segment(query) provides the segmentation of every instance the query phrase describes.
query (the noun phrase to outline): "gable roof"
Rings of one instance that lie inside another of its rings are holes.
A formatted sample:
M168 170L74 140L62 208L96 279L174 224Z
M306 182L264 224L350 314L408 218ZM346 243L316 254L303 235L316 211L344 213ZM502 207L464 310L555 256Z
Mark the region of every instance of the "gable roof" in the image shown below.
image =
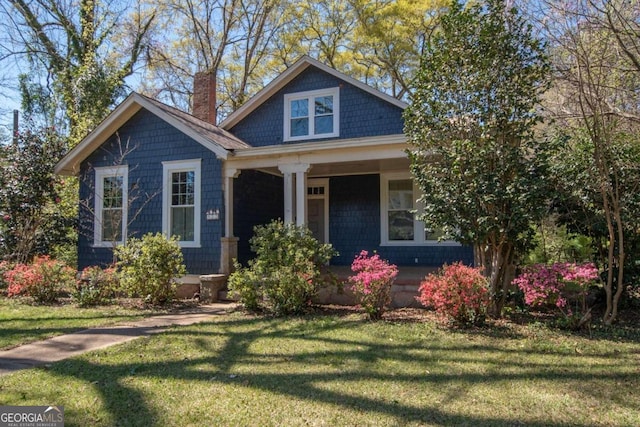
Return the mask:
M408 104L389 95L379 91L322 63L310 57L305 55L272 81L237 110L231 114L220 123L220 127L226 129L230 129L247 116L273 95L305 70L311 66L315 67L364 91L398 107L404 109L408 106Z
M80 163L85 159L139 111L145 109L190 137L214 153L221 159L226 159L230 151L241 148L249 148L250 146L222 128L201 120L189 114L135 92L133 92L120 104L90 133L55 166L55 173L65 175L74 175L79 171Z

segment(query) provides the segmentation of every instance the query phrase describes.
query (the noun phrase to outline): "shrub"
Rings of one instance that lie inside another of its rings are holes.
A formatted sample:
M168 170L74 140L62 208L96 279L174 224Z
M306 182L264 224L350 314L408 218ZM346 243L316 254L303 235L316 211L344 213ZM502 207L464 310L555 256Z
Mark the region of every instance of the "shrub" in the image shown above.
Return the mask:
M262 293L262 279L252 268L244 268L238 263L234 261L234 271L228 278L227 286L231 294L239 299L240 303L244 305L247 310L255 312L261 310L261 303L263 298Z
M237 265L236 270L230 277L228 286L233 295L237 296L248 310L262 310L278 315L297 313L302 312L319 289L322 277L320 267L328 263L335 252L330 244L322 244L317 241L307 227L285 224L281 221L274 221L270 224L254 227L254 235L250 241L251 248L256 254L255 259L251 260L248 267L244 268Z
M8 261L4 261L0 262L0 290L6 289L8 287L8 283L5 279L5 273L11 270L15 267L15 264Z
M79 306L84 307L99 305L109 303L113 297L115 292L118 287L118 282L115 268L111 267L106 269L103 269L97 266L90 266L83 270L74 290L72 296Z
M36 303L50 303L56 301L61 291L71 288L74 282L75 271L61 262L55 260L51 260L47 255L40 257L36 257L31 264L16 264L13 269L9 270L4 273L4 277L8 285L7 294L10 297L19 296L23 295L32 297Z
M117 261L118 276L122 290L129 296L143 298L147 302L154 305L163 304L171 301L175 294L175 279L186 274L186 269L184 265L182 252L176 237L167 238L160 233L153 234L149 233L140 239L134 238L128 239L126 245L115 248L115 254Z
M380 258L379 254L375 254L369 257L368 252L364 250L356 256L351 266L351 270L356 274L349 279L352 284L351 288L360 304L368 315L371 320L380 319L391 301L391 288L398 273L397 267Z
M420 286L417 300L425 306L434 308L437 314L459 324L480 324L484 321L490 302L490 298L488 281L482 274L479 268L474 268L458 263L450 265L444 265L441 272L431 274L427 276Z
M581 264L567 263L556 263L551 265L537 264L525 268L522 274L517 277L513 282L523 292L525 304L531 307L542 309L554 308L563 318L563 323L571 327L579 326L582 317L588 313L586 299L590 286L594 285L598 278L598 271L594 264L590 263ZM571 309L572 301L575 312Z

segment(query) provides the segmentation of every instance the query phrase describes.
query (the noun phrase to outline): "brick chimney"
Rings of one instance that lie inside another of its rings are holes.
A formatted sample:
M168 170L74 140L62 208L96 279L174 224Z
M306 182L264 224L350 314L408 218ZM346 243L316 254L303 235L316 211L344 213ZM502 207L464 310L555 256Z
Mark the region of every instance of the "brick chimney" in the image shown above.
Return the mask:
M202 120L215 125L216 123L216 77L215 72L197 72L194 77L193 102L192 115Z

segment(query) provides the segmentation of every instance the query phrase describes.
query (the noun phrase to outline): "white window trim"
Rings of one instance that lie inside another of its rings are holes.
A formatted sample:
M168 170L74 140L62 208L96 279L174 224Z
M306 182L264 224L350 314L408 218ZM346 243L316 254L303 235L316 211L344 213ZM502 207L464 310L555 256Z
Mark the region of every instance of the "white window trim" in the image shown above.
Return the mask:
M163 234L170 237L170 195L172 190L171 179L172 173L194 171L195 173L194 216L194 241L180 241L179 243L181 248L197 248L201 247L200 239L201 233L201 159L192 159L190 160L168 161L162 162L163 166L163 183L162 220Z
M380 173L380 204L381 226L381 246L462 246L459 242L451 240L440 241L431 239L425 239L425 226L424 222L414 219L414 240L410 241L405 240L400 241L388 240L388 234L389 229L388 220L388 213L389 181L398 180L412 179L415 205L414 204L415 215L421 214L424 210L423 204L417 201L420 196L420 191L411 176L409 172Z
M124 244L127 238L128 208L128 165L122 165L114 167L95 167L95 173L94 212L94 247L111 247ZM103 214L104 182L104 178L122 176L123 180L122 224L121 225L122 229L121 234L123 238L119 241L107 241L103 240L102 232Z
M339 137L339 113L340 109L339 102L339 87L294 93L284 95L284 141L295 141L335 137ZM313 98L321 96L333 96L333 133L317 134L314 133L314 115L311 114L315 112ZM301 136L290 136L291 112L291 100L308 99L309 113L309 134Z

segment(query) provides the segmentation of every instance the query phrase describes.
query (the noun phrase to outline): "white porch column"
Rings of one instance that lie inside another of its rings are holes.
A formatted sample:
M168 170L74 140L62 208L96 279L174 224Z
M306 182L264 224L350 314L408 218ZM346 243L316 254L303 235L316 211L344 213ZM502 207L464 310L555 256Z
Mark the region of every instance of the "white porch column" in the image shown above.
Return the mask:
M306 172L308 169L308 165L306 171L296 171L296 223L299 227L306 223Z
M296 224L301 225L305 223L306 219L306 172L310 169L310 164L298 163L292 164L283 164L278 166L279 170L284 174L284 222L289 224L294 222L294 213L293 209L294 201L294 173L296 177L296 189L295 193L296 197Z
M224 189L225 223L225 234L221 241L220 273L228 275L233 271L233 260L237 258L237 246L238 238L234 236L234 226L233 217L234 213L233 206L234 201L233 190L234 179L238 177L241 171L234 168L225 168L224 173Z
M224 175L224 187L225 209L225 237L233 237L234 233L233 216L233 203L234 199L233 194L233 180L239 176L240 170L230 168L225 170Z

